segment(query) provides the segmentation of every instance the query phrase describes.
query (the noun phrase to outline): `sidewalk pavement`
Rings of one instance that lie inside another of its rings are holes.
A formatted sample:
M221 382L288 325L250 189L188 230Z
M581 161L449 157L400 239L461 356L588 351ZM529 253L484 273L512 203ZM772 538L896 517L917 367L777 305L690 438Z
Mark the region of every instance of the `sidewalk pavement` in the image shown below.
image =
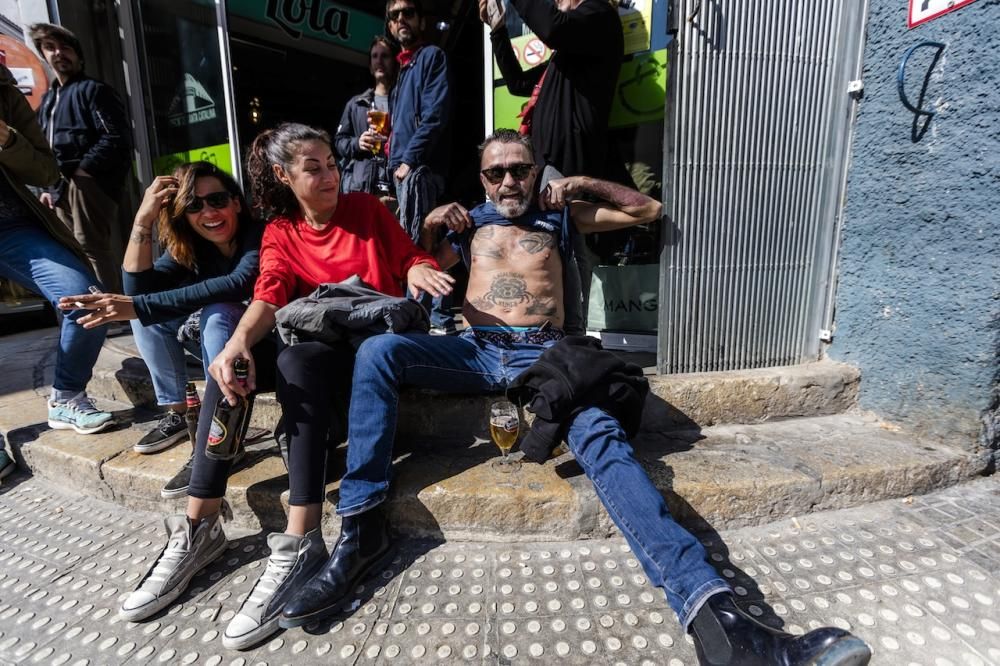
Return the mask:
M0 663L103 664L408 664L439 663L518 664L554 660L567 664L695 665L692 641L681 632L660 591L650 586L622 539L517 544L399 540L397 557L332 620L279 634L252 652L238 653L223 649L220 634L261 571L266 557L265 534L227 528L231 542L228 554L192 581L191 589L166 611L144 623L125 623L116 616L118 606L156 557L164 541L160 515L137 511L73 493L22 472L4 481L0 491ZM836 625L856 633L874 648L873 664L980 665L1000 663L1000 477L993 476L920 497L889 500L849 509L804 515L759 527L701 534L713 564L732 583L740 603L760 619L798 634L820 625Z

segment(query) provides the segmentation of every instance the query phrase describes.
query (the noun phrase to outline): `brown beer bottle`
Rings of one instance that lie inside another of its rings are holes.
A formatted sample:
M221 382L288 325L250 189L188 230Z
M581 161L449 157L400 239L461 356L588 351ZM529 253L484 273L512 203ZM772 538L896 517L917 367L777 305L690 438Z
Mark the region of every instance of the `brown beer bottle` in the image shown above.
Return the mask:
M235 406L229 404L224 395L219 401L215 409L206 445L206 455L210 458L220 460L230 460L235 457L241 444L248 424L249 404L247 397L237 395L238 401ZM234 363L234 371L237 382L245 387L247 383L249 363L246 359L237 359Z
M201 402L194 382L187 382L185 390L186 398L185 400L187 409L185 416L185 420L187 427L190 443L194 446L196 440L199 414L201 406Z

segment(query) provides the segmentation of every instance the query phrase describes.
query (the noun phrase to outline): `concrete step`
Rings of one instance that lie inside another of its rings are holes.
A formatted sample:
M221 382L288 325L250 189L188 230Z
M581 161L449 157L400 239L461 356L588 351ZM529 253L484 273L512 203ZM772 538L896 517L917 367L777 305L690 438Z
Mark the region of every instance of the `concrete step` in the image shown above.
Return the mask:
M929 492L975 476L985 469L984 460L936 441L923 441L854 413L752 425L727 425L695 430L640 434L633 443L638 458L681 522L697 529L709 524L716 529L762 524L792 515ZM389 506L395 527L407 535L500 541L599 538L612 534L613 528L589 481L568 452L540 465L525 463L514 473L500 473L491 464L498 451L484 438L476 437L465 440L401 440L397 445L395 481ZM174 513L183 511L184 500L162 500L158 491L186 460L191 450L187 442L155 455L137 455L130 448L153 422L135 423L136 411L120 408L118 429L86 437L46 428L43 401L33 390L5 395L0 410L0 430L17 459L35 474L81 492L137 509ZM272 439L252 444L246 463L231 477L227 496L236 526L249 529L283 530L287 509L287 475ZM339 484L328 483L324 522L327 533L335 533L340 523L332 510ZM333 477L342 473L345 447L335 453Z
M774 417L841 411L852 401L858 377L833 363L778 370L656 379L657 396L650 400L642 430L633 443L637 456L681 523L718 529L762 524L791 515L928 492L975 476L985 469L985 460L940 441L917 437L872 416L854 412L780 420ZM564 540L606 537L614 530L589 481L568 452L539 465L524 463L516 473L504 474L491 467L497 452L486 437L485 399L416 392L404 396L405 409L397 443L395 481L389 506L396 528L409 535L482 540ZM0 339L0 357L7 359L0 380L0 432L18 460L35 474L73 489L134 508L171 513L183 511L184 499L162 500L158 492L190 455L189 443L147 457L133 453L130 447L156 422L154 414L121 401L137 384L124 375L135 369L134 361L119 357L117 389L107 389L117 400L98 403L116 412L118 427L90 437L47 428L44 402L52 376L54 333L43 334ZM252 445L246 463L231 477L227 496L236 526L250 529L283 529L287 508L287 475L271 438ZM339 489L335 480L328 485L324 519L326 533L335 533L339 521L331 510ZM727 399L740 420L767 422L709 425L725 419ZM331 478L339 478L344 466L343 446L334 454ZM819 381L824 372L841 380ZM111 387L105 366L100 371Z
M855 407L860 379L858 369L845 364L823 361L793 366L729 372L649 376L652 396L646 408L643 429L657 432L667 428L757 423L782 418L837 414ZM453 396L430 391L408 389L403 392L400 403L399 437L404 438L462 438L469 432L486 431L486 416L491 398L487 396ZM129 335L108 340L96 367L89 391L93 395L137 406L154 406L156 402L148 370L136 351ZM258 395L252 420L253 425L271 429L281 414L273 393ZM201 378L201 368L191 367L192 374Z

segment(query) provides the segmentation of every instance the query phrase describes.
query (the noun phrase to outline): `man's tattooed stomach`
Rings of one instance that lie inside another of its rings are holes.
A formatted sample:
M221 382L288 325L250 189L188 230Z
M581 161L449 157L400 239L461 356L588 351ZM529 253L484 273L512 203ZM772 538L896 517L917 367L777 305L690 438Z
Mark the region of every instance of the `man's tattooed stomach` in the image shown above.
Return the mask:
M469 303L472 307L481 312L494 314L499 316L516 312L527 316L549 318L559 314L559 309L555 298L547 293L538 293L538 288L532 289L524 275L516 272L497 272L492 275L486 291L477 295L470 294Z

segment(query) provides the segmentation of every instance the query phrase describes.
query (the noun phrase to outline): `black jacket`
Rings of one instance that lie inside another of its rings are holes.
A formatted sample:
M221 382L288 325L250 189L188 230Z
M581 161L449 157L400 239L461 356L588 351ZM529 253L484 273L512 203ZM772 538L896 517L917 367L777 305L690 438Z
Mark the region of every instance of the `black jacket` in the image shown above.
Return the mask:
M562 12L551 3L534 0L511 0L511 4L524 22L554 53L548 63L523 71L512 48L506 26L501 26L491 34L494 55L510 93L520 96L530 96L535 85L546 70L545 79L532 116L531 137L537 163L552 165L566 176L584 175L626 183L630 182L619 153L611 144L608 128L610 112L624 53L622 26L616 10L605 0L585 0L574 10Z
M514 401L526 405L526 409L535 414L535 420L520 446L526 459L542 463L563 438L576 414L589 407L600 408L618 420L630 439L639 431L644 403L649 387L640 367L623 361L602 348L600 341L588 336L567 336L545 351L540 358L511 384L507 394Z
M332 345L347 340L357 349L367 337L387 333L428 332L430 327L428 313L418 302L409 298L388 296L374 289L355 274L343 282L320 284L311 294L293 301L276 311L276 325L280 336L285 343L291 345L304 341L315 340Z
M373 159L373 154L369 151L361 148L358 143L359 136L368 129L367 113L372 109L374 98L374 89L370 89L351 98L345 106L334 141L337 155L342 161L341 192L364 192L377 195L378 174L375 169L382 168L385 181L390 182L386 175L387 163L377 164Z
M117 200L121 194L125 176L131 167L132 160L129 128L122 101L116 92L107 84L81 74L62 86L56 79L44 96L37 112L39 123L57 159L62 175L68 180L78 168L82 168L92 176L109 197Z

